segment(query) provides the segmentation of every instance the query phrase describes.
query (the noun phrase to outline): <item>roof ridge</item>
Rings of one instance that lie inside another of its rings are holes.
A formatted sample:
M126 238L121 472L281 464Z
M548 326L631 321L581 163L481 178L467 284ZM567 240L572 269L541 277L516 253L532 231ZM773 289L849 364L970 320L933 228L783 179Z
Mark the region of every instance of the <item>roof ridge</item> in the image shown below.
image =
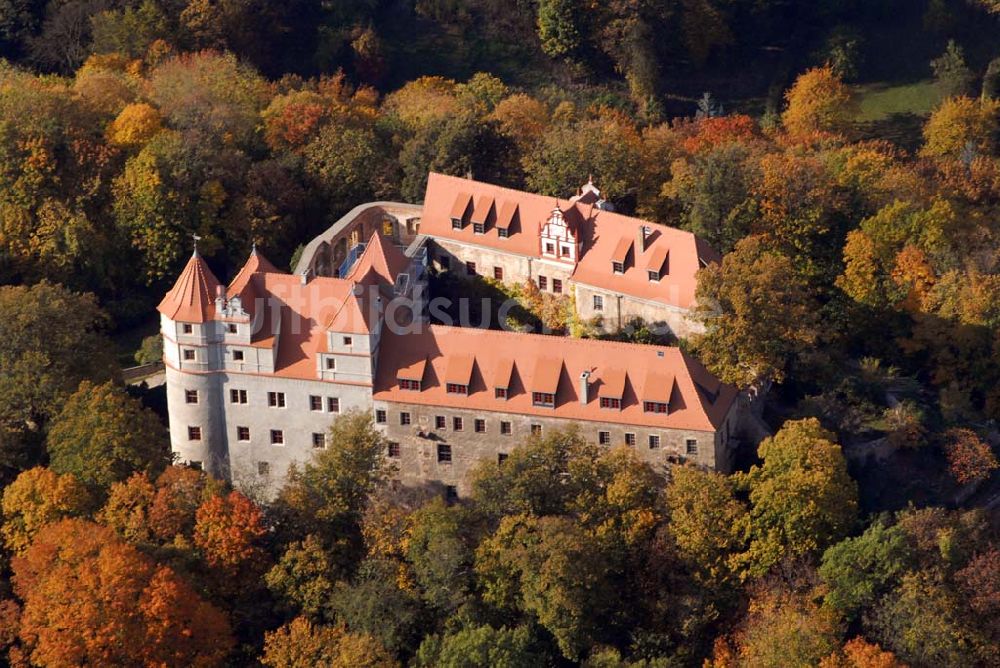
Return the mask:
M583 338L568 336L560 336L535 332L522 332L514 330L499 330L476 327L467 327L439 324L431 324L428 329L433 328L452 330L475 331L497 335L513 334L523 336L545 338L552 340L561 340L574 343L578 342L586 345L597 344L619 347L634 348L641 348L649 350L663 349L668 350L675 350L683 353L682 349L678 346L611 340L605 339Z
M591 215L598 215L645 224L650 224L697 239L701 239L691 231L656 221L623 214L616 211L603 210L590 205ZM550 195L518 190L504 186L458 176L454 176L431 171L430 174L454 181L488 187L506 193L512 193L516 197L522 197L526 196L548 200L554 199ZM571 200L556 196L554 197L560 210L565 212L572 208L578 208L581 214L585 213L579 203Z

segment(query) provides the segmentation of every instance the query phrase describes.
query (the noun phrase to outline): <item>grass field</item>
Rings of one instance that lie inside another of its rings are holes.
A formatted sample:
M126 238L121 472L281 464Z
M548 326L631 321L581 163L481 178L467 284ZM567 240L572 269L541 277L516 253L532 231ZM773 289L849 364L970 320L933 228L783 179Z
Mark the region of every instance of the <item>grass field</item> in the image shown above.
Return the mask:
M880 83L855 86L853 90L856 108L854 121L862 123L883 121L895 115L908 114L919 116L927 116L940 99L940 94L931 79L908 84L892 85Z

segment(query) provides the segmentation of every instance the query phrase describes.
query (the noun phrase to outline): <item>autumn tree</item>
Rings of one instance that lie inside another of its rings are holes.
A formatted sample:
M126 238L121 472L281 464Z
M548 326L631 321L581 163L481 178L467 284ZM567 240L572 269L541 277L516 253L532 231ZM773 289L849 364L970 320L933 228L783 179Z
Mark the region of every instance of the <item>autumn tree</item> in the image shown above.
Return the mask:
M261 663L269 668L299 668L303 666L324 666L330 668L396 668L399 664L397 660L370 636L348 632L344 627L315 625L304 618L298 617L274 631L265 634L263 655L260 659Z
M786 107L782 115L782 121L788 133L797 138L808 138L818 133L837 132L843 129L847 118L847 107L849 100L849 91L831 67L828 65L810 69L798 77L792 87L785 94Z
M262 512L252 501L237 491L233 491L227 496L211 496L201 504L195 514L194 543L210 567L217 569L220 578L241 581L259 575L256 571L266 568L265 554L259 544L266 533Z
M206 473L183 466L170 466L156 480L154 497L148 512L149 529L159 541L186 544L191 544L197 519L197 511L205 501L212 497L222 494L221 483L210 477Z
M538 28L538 33L543 51L551 57L571 57L582 45L582 31L579 22L587 13L580 4L574 0L543 0L539 3L537 20Z
M71 474L59 475L47 468L37 467L23 472L10 484L4 488L2 500L3 522L1 531L5 547L13 553L23 553L29 546L33 538L43 527L60 519L85 515L91 509L92 500L86 488Z
M268 588L287 609L297 611L312 621L334 616L329 611L329 602L334 591L338 577L346 575L333 561L327 547L317 535L311 533L302 540L290 543L277 561L265 575L265 582Z
M762 575L785 558L812 556L844 537L852 527L857 515L857 486L848 474L845 460L833 434L823 429L815 418L787 422L773 437L765 439L757 449L763 463L742 476L741 481L749 490L751 540L748 555L751 574Z
M170 462L169 447L165 428L156 415L111 382L99 385L84 381L76 392L68 398L61 411L52 420L46 443L52 470L58 473L71 473L81 482L100 492L106 492L112 483L124 480L134 472L145 472L152 476L158 475Z
M740 241L731 253L725 256L720 264L713 264L699 272L695 317L705 325L707 332L695 338L695 345L704 364L724 381L744 386L761 379L783 380L801 357L818 339L817 305L808 286L787 257L769 247L763 238L755 236Z
M747 507L736 498L736 489L732 480L718 473L706 471L693 467L676 467L672 470L670 484L667 491L667 502L669 510L669 531L679 550L681 557L696 578L706 586L717 587L732 584L741 571L738 561L749 540L750 518Z
M143 145L153 136L162 129L162 120L158 111L147 103L133 103L124 107L107 129L108 140L114 144L129 147L137 147Z
M847 642L840 650L823 659L819 664L819 668L905 668L905 664L899 661L893 653L883 649L876 644L871 643L859 636Z
M86 521L68 519L49 525L38 534L28 551L13 561L15 591L24 603L20 635L34 665L178 665L211 666L223 662L234 644L225 615L199 597L192 587L167 567L159 566L144 554L117 538L112 530Z
M1000 101L991 99L978 100L962 96L945 100L930 116L923 129L924 144L921 150L922 155L937 158L960 158L964 155L970 158L976 154L994 154L1000 107Z
M525 614L534 619L554 636L563 655L570 660L577 660L598 641L604 630L602 615L614 598L601 549L595 539L590 537L573 521L564 517L536 517L529 515L511 515L503 518L496 532L481 543L477 550L475 569L483 589L484 601L505 611Z
M834 613L821 607L805 592L789 590L780 585L773 584L769 586L759 586L751 599L747 618L737 634L738 657L741 665L777 668L784 666L816 666L823 659L838 649L842 626Z
M106 502L97 516L99 522L111 528L120 536L129 542L139 544L152 540L149 515L157 491L145 473L135 473L126 480L112 484L108 493Z
M386 442L383 435L375 429L370 414L354 411L340 415L334 422L328 437L329 446L299 468L292 467L276 501L274 511L280 534L290 539L301 539L314 532L336 555L333 560L345 568L356 559L362 548L361 529L362 515L370 494L385 481L390 471L390 466L385 458Z
M995 455L987 443L980 439L976 433L968 429L955 428L947 431L944 435L944 448L949 466L949 472L956 482L962 485L983 481L987 479L992 471L1000 467Z

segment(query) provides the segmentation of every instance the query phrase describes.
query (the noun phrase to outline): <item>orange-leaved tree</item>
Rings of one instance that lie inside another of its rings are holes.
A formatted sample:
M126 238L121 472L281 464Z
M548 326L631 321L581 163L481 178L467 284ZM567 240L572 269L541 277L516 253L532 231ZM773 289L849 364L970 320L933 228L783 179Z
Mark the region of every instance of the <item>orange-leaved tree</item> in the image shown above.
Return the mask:
M24 603L19 634L32 665L52 665L213 666L222 663L234 644L226 615L201 598L187 582L116 536L111 529L80 519L66 519L44 527L24 554L12 559L14 590Z

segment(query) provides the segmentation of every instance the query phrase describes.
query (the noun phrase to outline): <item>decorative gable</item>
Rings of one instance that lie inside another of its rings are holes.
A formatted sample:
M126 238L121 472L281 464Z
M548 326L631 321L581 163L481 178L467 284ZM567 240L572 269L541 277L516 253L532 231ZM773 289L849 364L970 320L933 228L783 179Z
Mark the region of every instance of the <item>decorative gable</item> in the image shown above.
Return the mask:
M548 219L541 228L540 235L540 249L542 257L558 260L575 264L577 261L579 248L576 235L566 220L563 211L557 206L552 209Z

